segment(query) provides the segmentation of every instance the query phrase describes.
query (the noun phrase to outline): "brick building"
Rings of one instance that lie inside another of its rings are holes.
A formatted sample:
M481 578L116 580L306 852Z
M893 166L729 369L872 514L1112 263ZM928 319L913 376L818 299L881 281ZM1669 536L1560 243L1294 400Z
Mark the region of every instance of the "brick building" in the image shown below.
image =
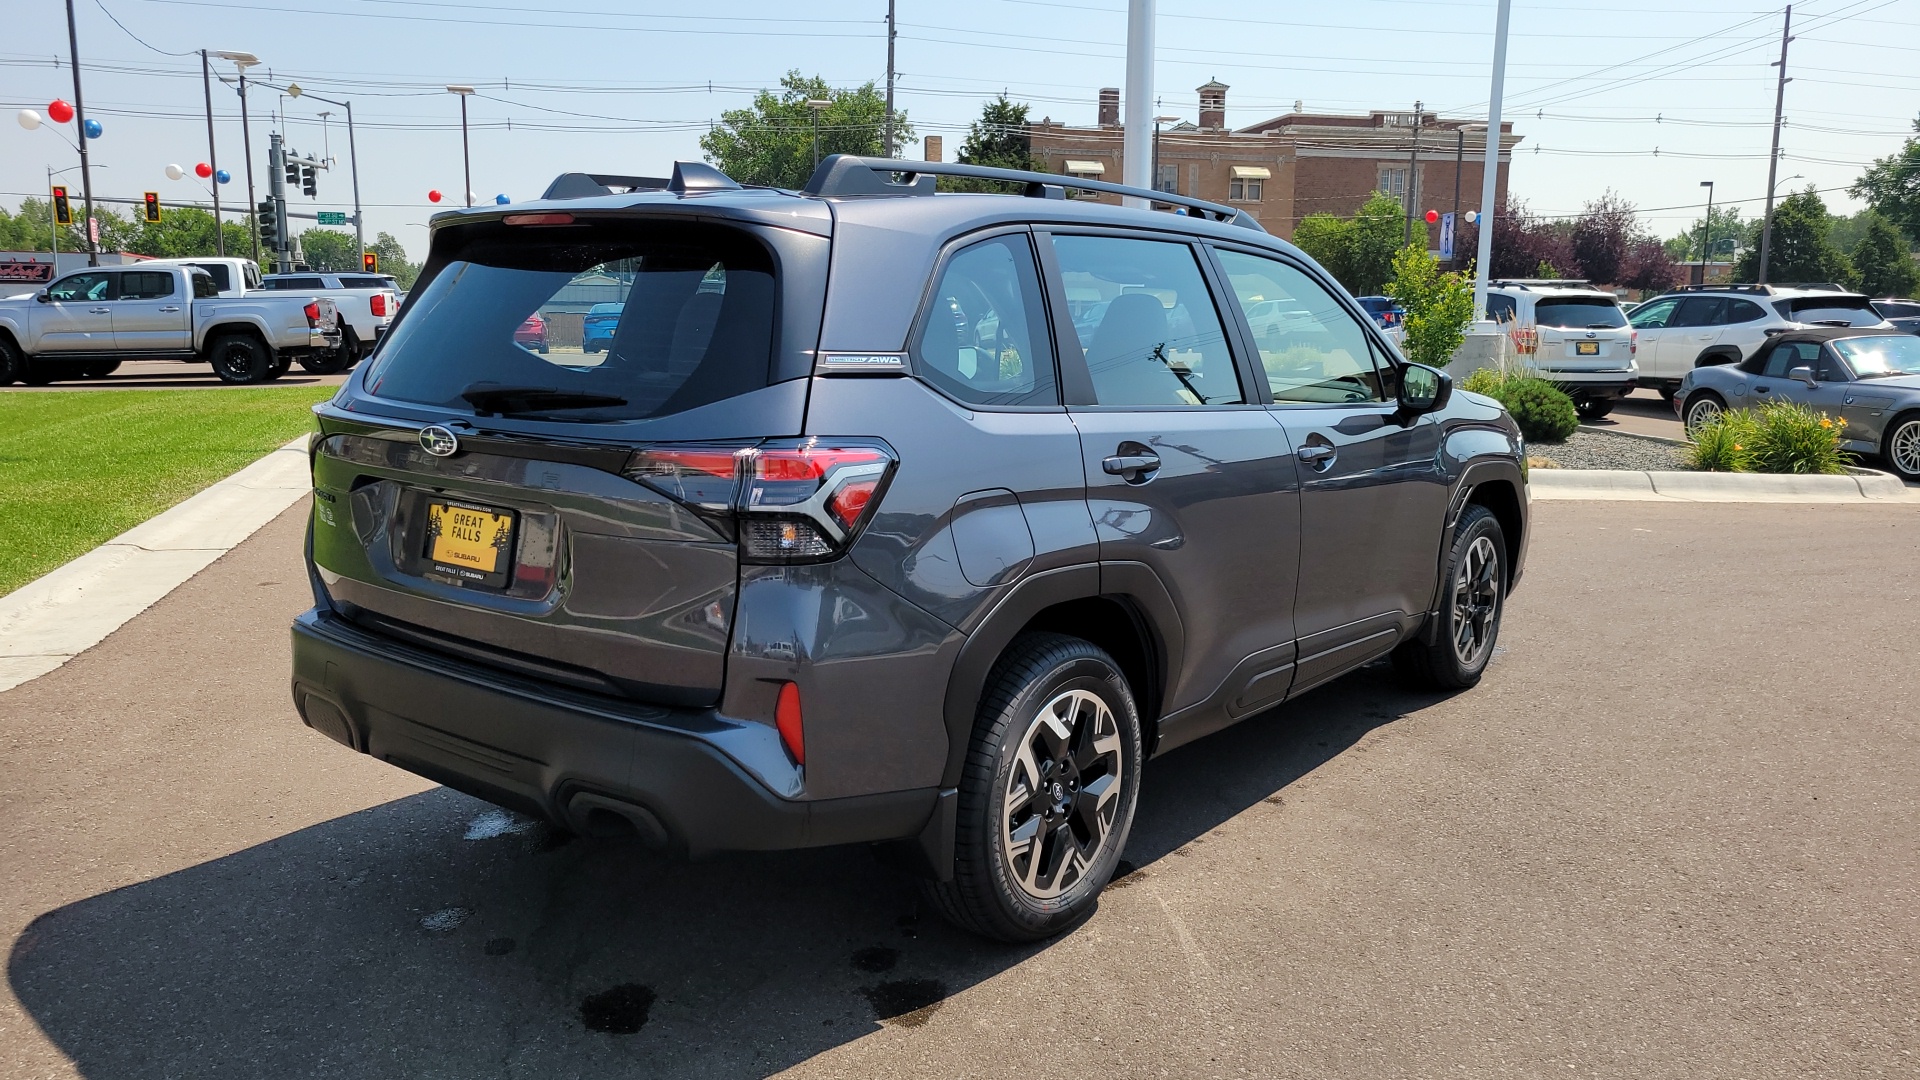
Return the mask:
M1409 182L1413 185L1416 221L1429 209L1451 212L1458 179L1461 210L1477 208L1485 149L1483 127L1426 113L1378 111L1363 115L1323 115L1296 111L1236 130L1225 126L1227 85L1212 80L1200 87L1197 119L1163 126L1158 137L1156 189L1240 206L1272 233L1289 238L1300 219L1313 213L1353 214L1376 189L1405 199ZM1123 174L1120 91L1110 88L1099 91L1096 127L1075 127L1045 119L1031 126L1032 154L1049 171L1117 182L1137 182ZM1521 139L1503 122L1498 202L1505 202L1512 149ZM1438 247L1438 227L1429 232L1429 247Z

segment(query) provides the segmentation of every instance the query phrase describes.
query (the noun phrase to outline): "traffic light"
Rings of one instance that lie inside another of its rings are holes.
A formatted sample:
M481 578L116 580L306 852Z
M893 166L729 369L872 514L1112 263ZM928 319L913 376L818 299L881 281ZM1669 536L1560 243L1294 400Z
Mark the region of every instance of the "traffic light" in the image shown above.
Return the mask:
M317 189L315 171L311 165L301 165L300 170L300 184L305 195L312 197L317 196Z
M300 185L300 166L289 158L284 165L286 186L291 188Z
M362 254L363 271L367 273L378 273L378 258L376 253L368 251Z
M61 225L71 225L73 220L66 186L53 186L52 195L57 223Z
M153 191L144 192L144 220L148 223L159 223L162 218L162 213L158 193Z
M262 247L277 250L279 246L278 219L275 202L270 198L259 203L256 209L256 221Z

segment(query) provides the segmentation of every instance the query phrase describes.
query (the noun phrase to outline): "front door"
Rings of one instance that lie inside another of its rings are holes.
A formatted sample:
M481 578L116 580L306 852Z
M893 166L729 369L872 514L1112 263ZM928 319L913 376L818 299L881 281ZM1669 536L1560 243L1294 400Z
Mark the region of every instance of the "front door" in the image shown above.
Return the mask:
M1682 299L1660 340L1657 349L1658 364L1665 377L1681 379L1694 368L1700 355L1717 343L1726 326L1727 298L1707 296L1690 296Z
M1294 591L1298 562L1299 494L1290 445L1253 394L1249 373L1238 363L1198 250L1183 240L1057 233L1052 236L1048 275L1056 300L1056 324L1073 327L1060 333L1063 377L1069 388L1070 414L1080 434L1089 506L1095 526L1105 582L1144 565L1161 581L1179 612L1184 636L1179 670L1170 673L1166 712L1172 713L1222 693L1226 712L1239 715L1282 698L1291 682ZM1170 740L1201 732L1167 733Z
M1650 301L1636 308L1629 318L1629 322L1638 335L1638 349L1636 357L1642 378L1677 380L1684 377L1684 371L1669 372L1662 363L1661 342L1670 333L1681 333L1667 329L1682 298L1669 297Z
M1429 611L1435 595L1442 530L1450 494L1439 460L1439 428L1431 416L1404 423L1397 409L1397 371L1357 314L1304 268L1271 256L1222 248L1215 253L1242 309L1277 298L1290 315L1287 324L1254 339L1272 399L1271 416L1286 430L1300 464L1301 512L1300 570L1294 619L1299 645L1296 692L1390 649L1411 619Z
M118 272L117 298L113 303L113 334L116 351L161 354L191 351L191 342L188 301L182 294L178 283L185 275L163 270L128 270Z
M71 275L56 282L48 290L49 302L35 305L32 318L37 340L31 351L40 354L107 352L113 349L112 330L113 275L103 271L90 271Z

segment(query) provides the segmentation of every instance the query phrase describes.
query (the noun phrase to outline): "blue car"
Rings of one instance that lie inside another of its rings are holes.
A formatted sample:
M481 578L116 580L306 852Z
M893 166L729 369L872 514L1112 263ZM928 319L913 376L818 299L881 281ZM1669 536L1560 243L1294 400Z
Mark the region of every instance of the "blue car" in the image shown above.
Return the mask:
M624 303L605 303L592 306L583 321L583 351L587 353L600 353L610 346L624 309Z
M1383 329L1391 329L1402 324L1406 312L1392 298L1384 296L1364 296L1355 298L1362 308L1368 312Z

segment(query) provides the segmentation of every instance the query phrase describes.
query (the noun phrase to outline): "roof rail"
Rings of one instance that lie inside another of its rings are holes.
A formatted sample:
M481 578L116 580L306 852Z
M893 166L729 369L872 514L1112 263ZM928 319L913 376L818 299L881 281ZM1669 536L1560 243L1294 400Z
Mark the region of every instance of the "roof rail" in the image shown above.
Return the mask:
M1733 292L1760 295L1773 295L1776 287L1770 284L1723 284L1719 285L1705 284L1690 284L1676 287L1671 292Z
M1504 278L1490 281L1489 287L1510 287L1524 289L1536 287L1569 288L1594 288L1589 279L1542 279Z
M1845 293L1851 293L1855 291L1840 284L1829 282L1798 282L1796 283L1780 283L1779 287L1801 289L1812 291L1825 291Z
M1236 208L1170 193L1064 175L954 163L917 161L838 154L822 160L802 192L817 196L890 195L934 195L936 176L959 176L1023 185L1022 195L1038 198L1065 198L1065 188L1138 197L1183 208L1206 218L1264 231L1257 221ZM891 179L896 173L906 178L904 183Z
M608 174L566 173L557 177L541 197L548 200L588 198L645 191L668 191L680 194L692 192L739 189L740 185L722 172L705 163L676 161L671 178L644 177Z

